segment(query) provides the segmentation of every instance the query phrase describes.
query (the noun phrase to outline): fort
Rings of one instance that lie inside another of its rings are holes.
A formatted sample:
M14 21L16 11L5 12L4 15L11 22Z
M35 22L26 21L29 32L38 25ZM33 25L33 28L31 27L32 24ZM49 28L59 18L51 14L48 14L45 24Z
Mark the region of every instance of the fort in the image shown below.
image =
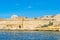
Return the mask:
M53 15L49 15L41 17L30 18L24 17L20 17L16 15L13 15L9 18L0 18L0 29L4 29L17 30L59 30L60 32L60 14L59 14L52 16Z

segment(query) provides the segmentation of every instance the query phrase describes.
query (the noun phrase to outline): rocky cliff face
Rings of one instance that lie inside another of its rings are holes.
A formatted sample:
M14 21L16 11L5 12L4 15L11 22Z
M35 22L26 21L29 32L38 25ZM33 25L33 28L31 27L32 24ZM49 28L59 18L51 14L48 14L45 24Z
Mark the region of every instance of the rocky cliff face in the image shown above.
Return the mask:
M38 28L44 26L49 26L50 24L48 23L52 22L54 27L55 26L58 25L56 26L60 25L60 14L53 16L48 16L50 15L42 17L30 18L24 18L26 17L21 18L15 15L11 16L11 18L9 19L3 19L5 20L1 19L0 20L0 29L15 29L28 28Z

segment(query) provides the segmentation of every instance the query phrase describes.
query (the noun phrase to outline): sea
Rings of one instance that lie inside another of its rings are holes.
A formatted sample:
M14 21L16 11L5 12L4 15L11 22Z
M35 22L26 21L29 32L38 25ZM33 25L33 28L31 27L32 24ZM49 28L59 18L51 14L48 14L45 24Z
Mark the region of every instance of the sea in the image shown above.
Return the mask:
M60 40L60 32L58 31L0 31L0 40Z

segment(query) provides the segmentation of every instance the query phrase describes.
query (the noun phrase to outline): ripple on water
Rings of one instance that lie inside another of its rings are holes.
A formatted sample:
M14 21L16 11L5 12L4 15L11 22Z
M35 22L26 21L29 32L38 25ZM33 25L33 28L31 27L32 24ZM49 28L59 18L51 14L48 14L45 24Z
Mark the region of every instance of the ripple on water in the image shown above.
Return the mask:
M48 31L1 31L0 34L0 40L60 40L60 32Z

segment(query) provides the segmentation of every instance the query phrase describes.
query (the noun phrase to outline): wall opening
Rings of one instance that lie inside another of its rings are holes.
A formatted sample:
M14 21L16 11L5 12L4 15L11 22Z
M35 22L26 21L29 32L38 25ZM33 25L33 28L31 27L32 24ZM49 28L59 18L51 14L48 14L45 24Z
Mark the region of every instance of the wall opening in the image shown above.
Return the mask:
M20 24L19 27L20 28L21 28Z

